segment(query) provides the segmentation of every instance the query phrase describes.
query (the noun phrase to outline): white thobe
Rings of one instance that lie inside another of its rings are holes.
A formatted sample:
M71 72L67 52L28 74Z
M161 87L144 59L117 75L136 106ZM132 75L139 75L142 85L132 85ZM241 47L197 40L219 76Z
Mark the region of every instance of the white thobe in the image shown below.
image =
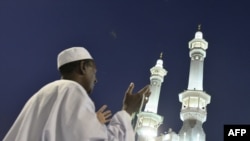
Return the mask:
M112 118L108 126L101 124L97 118L93 101L90 98L83 87L77 83L73 81L67 80L57 80L45 86L39 90L36 94L31 97L25 105L18 117L3 140L4 141L135 141L135 134L131 124L131 117L128 113L124 111L120 111L115 114Z

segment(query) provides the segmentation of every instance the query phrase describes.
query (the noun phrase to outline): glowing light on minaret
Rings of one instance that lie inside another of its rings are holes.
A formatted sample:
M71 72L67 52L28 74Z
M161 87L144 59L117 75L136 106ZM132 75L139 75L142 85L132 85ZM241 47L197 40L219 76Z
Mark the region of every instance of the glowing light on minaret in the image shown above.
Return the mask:
M194 141L198 139L200 141L205 141L205 134L202 125L206 120L207 116L207 109L206 107L210 102L211 97L207 93L203 91L203 74L204 60L206 56L206 50L208 47L208 43L204 38L203 40L203 35L201 31L200 30L200 26L199 24L198 30L195 34L195 35L194 39L189 42L189 47L190 51L189 54L191 59L190 66L189 78L188 89L183 92L179 94L179 100L182 104L182 106L180 115L182 122L183 120L183 125L179 133L180 139L180 141Z
M151 74L150 79L150 86L151 94L149 98L148 102L145 107L144 111L137 114L137 121L135 129L136 130L139 137L139 141L146 141L154 140L158 133L158 127L162 124L163 120L163 117L157 114L159 98L161 89L161 84L163 83L164 77L167 73L167 72L163 67L162 53L161 52L160 59L158 59L155 66L150 69Z

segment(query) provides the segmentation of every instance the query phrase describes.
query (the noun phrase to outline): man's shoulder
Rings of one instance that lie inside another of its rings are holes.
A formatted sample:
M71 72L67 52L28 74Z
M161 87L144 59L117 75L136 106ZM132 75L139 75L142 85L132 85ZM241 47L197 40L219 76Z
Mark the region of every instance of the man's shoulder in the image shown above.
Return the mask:
M76 82L71 80L67 80L61 79L62 80L58 80L51 82L44 86L45 87L64 87L62 86L67 87L77 87L82 88L82 86Z
M86 92L84 88L78 83L74 81L70 80L59 80L55 81L55 82L58 86L60 89L67 89L76 91L80 91L84 93Z
M51 83L53 83L57 85L66 85L78 87L80 87L82 86L78 83L74 81L70 80L60 79L62 80L57 80Z
M51 82L46 85L36 92L32 97L34 97L31 99L49 99L68 98L72 97L82 99L87 100L91 99L88 95L86 91L81 85L74 81L66 80L58 80Z
M58 80L51 82L47 84L39 90L40 92L43 91L43 92L46 91L58 91L56 92L62 91L60 92L65 91L78 91L82 93L86 93L85 89L79 84L77 82L69 80L65 80L61 79L63 80Z

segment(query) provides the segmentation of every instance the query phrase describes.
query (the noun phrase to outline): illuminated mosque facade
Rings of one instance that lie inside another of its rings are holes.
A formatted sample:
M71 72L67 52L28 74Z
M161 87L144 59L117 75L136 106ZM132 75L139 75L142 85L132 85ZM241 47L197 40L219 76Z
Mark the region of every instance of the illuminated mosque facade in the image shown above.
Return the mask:
M162 84L164 80L164 78L167 74L167 70L163 66L162 53L157 61L155 66L150 69L151 74L150 79L150 84L151 94L146 105L143 110L136 115L137 120L136 121L135 129L137 133L137 141L205 141L206 137L205 133L201 125L206 121L207 115L207 104L209 104L211 99L210 95L203 91L203 76L204 60L206 56L206 50L208 47L208 42L203 38L203 34L200 30L200 25L198 30L195 34L195 37L188 43L189 49L189 55L191 59L190 66L188 88L179 94L179 100L182 104L180 113L180 117L183 122L182 127L178 133L175 132L170 129L167 133L162 135L158 136L158 128L163 122L163 118L161 115L157 114L159 98Z

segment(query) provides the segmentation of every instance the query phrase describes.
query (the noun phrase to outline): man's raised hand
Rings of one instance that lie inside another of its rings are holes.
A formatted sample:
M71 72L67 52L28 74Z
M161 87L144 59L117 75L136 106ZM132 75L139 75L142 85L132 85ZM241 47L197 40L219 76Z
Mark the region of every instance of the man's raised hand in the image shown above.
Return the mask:
M148 102L148 98L150 95L151 94L149 85L147 85L140 90L136 93L133 94L134 84L135 83L130 83L130 84L126 92L125 91L125 96L123 102L123 107L122 109L126 111L131 115L135 112L137 112L139 109L141 105L142 99L145 98L144 101L143 105L144 105Z

